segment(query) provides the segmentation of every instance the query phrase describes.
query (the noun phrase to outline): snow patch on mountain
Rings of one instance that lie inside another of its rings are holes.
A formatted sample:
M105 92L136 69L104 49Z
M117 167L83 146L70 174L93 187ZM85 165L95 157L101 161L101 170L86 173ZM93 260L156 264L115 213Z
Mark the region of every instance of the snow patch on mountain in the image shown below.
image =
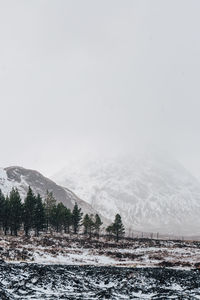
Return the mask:
M113 159L104 159L86 162L74 162L70 164L53 177L56 182L70 188L80 197L87 201L97 210L109 219L112 219L116 213L120 213L127 228L143 231L158 231L163 233L186 234L199 234L200 226L200 183L178 162L170 157L150 153L131 157L121 157Z
M10 167L4 169L0 167L0 188L5 196L9 194L13 188L17 188L23 200L26 196L29 185L35 194L40 194L44 198L47 190L52 192L57 202L61 202L69 208L72 209L76 201L82 209L84 213L95 214L98 212L92 208L90 204L86 203L86 202L75 195L72 191L68 189L58 185L51 180L45 177L40 173L34 170L31 170L16 166ZM105 223L109 221L102 217L102 219Z
M18 188L21 193L24 194L24 189L21 189L22 181L23 179L21 178L20 182L18 181L16 181L8 177L8 175L6 171L6 169L0 168L0 188L4 195L9 195L10 191L11 193L12 188Z

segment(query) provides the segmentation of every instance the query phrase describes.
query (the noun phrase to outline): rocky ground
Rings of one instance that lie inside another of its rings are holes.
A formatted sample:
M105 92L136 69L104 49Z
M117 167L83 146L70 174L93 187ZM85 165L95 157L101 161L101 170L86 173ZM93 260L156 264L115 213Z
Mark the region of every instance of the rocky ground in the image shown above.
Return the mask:
M34 237L25 238L24 236L14 237L0 237L0 299L25 299L123 299L200 299L200 243L193 241L175 241L143 239L123 240L118 243L104 238L88 240L81 236L53 235L45 235L38 238Z
M22 300L33 299L85 299L155 299L200 299L200 274L199 270L178 270L162 268L132 268L81 266L51 265L45 265L21 263L17 264L0 263L0 296L2 300L10 300L18 299Z

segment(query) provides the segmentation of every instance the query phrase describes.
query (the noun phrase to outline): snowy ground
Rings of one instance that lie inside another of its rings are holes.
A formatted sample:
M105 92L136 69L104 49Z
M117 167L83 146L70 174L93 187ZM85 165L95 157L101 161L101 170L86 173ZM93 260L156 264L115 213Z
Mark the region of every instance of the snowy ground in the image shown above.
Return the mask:
M165 267L191 269L192 268L200 268L200 242L184 241L171 241L143 239L130 241L121 241L120 243L116 243L113 241L107 241L102 239L98 240L86 240L82 238L63 236L60 235L56 236L45 236L37 238L36 237L26 238L22 236L18 237L0 237L0 259L7 262L30 262L42 264L54 264L77 265L112 266L141 267Z
M0 300L50 299L132 299L200 299L200 243L193 241L171 241L142 239L129 241L125 240L117 243L103 239L97 240L86 240L81 237L55 236L46 235L38 238L34 237L28 238L22 237L0 237Z
M25 263L14 264L0 263L0 299L7 300L21 299L19 300L36 299L40 300L47 299L51 300L60 299L81 299L85 300L90 299L111 299L115 300L124 299L200 299L200 274L199 270L192 271L190 270L178 270L162 268L137 268L80 266L52 265L29 264Z

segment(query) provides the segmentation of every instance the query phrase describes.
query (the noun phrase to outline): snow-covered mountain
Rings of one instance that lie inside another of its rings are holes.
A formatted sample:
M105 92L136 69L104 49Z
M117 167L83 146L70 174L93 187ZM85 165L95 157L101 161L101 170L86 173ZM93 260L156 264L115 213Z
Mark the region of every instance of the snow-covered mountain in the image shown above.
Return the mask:
M79 162L70 164L65 168L53 177L56 182L68 187L72 190L81 198L89 203L97 210L109 219L113 218L116 213L120 213L127 228L143 231L150 231L166 233L183 234L199 234L200 230L200 184L180 163L173 159L165 156L147 154L131 157L123 157L112 159L97 160L84 163Z
M69 208L73 208L76 201L85 213L97 213L91 206L91 205L77 197L73 192L68 189L58 185L51 180L45 177L37 171L31 170L15 166L17 167L0 168L0 188L4 194L4 195L8 195L13 187L17 187L23 200L25 198L28 188L30 185L36 195L38 192L44 198L47 190L48 190L53 192L54 196L58 202L62 202Z

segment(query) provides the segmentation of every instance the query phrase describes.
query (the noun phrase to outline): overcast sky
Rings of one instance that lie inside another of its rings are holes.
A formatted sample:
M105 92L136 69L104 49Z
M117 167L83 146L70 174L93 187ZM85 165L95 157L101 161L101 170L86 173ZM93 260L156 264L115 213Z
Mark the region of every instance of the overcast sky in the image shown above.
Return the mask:
M53 0L0 0L0 115L1 149L0 163L2 167L16 165L37 169L49 176L63 167L70 159L89 154L108 152L113 153L119 149L123 151L130 150L138 143L146 146L149 142L155 147L162 147L176 157L194 174L200 178L200 33L200 0L120 0Z

